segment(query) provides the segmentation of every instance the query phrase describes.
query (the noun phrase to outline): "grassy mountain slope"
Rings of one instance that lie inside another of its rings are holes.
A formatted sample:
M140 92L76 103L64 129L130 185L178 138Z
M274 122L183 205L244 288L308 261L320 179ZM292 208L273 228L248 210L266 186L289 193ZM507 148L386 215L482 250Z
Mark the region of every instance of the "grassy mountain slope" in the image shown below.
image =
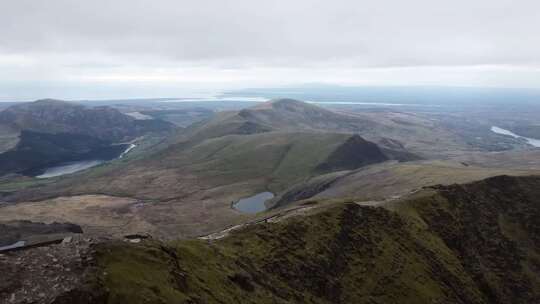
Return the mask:
M190 167L192 171L200 172L204 177L221 184L225 181L232 182L256 178L267 179L269 183L268 187L276 191L281 189L286 185L293 183L315 173L315 168L326 160L333 151L346 142L349 136L345 134L273 133L243 136L227 136L207 141L193 148L186 152L186 157L191 162Z
M35 189L47 197L56 192L59 196L67 190L69 194L102 193L117 195L121 194L150 199L169 199L212 188L246 182L254 183L259 190L269 189L273 191L280 191L308 177L319 174L319 168L328 162L333 163L340 155L329 158L334 151L346 143L351 136L347 134L315 133L289 133L270 132L261 134L245 135L230 135L206 140L187 149L178 149L173 146L151 157L134 161L128 165L101 172L91 172L76 179L67 179L47 189ZM363 157L364 162L380 162L386 159L382 152L374 153ZM362 163L350 163L350 169L364 164Z
M427 189L385 207L364 207L352 202L314 203L298 216L277 218L266 223L251 225L217 241L188 240L165 243L150 241L135 245L114 242L98 246L96 267L88 279L90 289L83 288L65 296L63 300L79 297L96 300L88 303L350 303L536 303L540 298L540 223L536 220L540 214L540 177L515 177L501 176L474 183Z
M499 176L469 184L444 187L434 187L435 194L415 197L395 207L398 211L409 215L418 220L418 224L424 224L442 239L448 247L459 254L461 264L474 280L475 284L484 295L488 303L530 303L540 301L540 226L538 218L540 214L540 177L520 177Z
M487 157L480 162L474 163L466 163L458 160L416 161L399 163L395 162L386 162L363 167L356 170L324 174L291 186L272 201L274 207L284 206L298 200L313 199L352 198L359 200L380 200L403 195L426 186L438 184L449 185L455 183L465 183L483 179L494 176L507 174L522 176L540 173L540 165L534 165L531 161L528 167L513 166L515 158L509 157L503 158L511 165L489 162L490 166L481 165L499 155L493 155L491 159Z
M12 148L15 147L19 140L19 133L21 132L12 126L3 124L0 124L0 153L7 151Z
M225 132L230 132L247 123L255 125L260 129L278 130L288 132L323 132L357 134L370 141L377 143L381 148L385 148L395 151L410 152L428 157L447 155L455 152L471 149L460 138L434 120L410 113L392 112L342 112L334 111L292 99L279 99L237 112L222 113L203 126L194 133L195 137L205 137L219 136Z
M349 133L353 132L357 133L364 130L369 130L376 127L378 123L368 120L360 120L353 116L342 114L323 108L296 100L290 99L278 99L270 102L262 104L256 107L240 111L237 115L248 121L256 122L260 124L272 127L274 129L315 131Z
M244 134L259 133L271 131L292 132L308 132L353 133L360 130L362 124L371 125L372 123L368 121L360 121L353 117L336 113L322 108L299 101L290 99L278 99L236 112L226 112L218 113L213 119L190 128L191 132L183 135L193 141L199 141L203 139L218 137L229 134Z
M340 170L351 170L365 165L384 161L391 157L400 158L408 152L381 149L376 145L348 132L344 133L324 132L314 127L330 122L330 130L342 130L332 124L347 124L346 116L295 100L279 100L237 112L219 113L210 120L196 124L178 133L168 147L130 162L120 164L112 169L95 170L87 174L64 179L56 185L20 194L25 199L33 200L50 196L96 193L164 200L175 199L208 189L241 183L249 183L247 193L268 189L275 192L286 189L291 185L318 174ZM269 125L269 119L275 119L274 124Z

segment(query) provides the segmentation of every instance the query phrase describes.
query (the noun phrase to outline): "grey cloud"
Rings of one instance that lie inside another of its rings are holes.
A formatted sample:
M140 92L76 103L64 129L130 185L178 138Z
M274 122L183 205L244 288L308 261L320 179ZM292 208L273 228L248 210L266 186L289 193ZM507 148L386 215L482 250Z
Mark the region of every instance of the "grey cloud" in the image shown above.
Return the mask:
M217 91L221 88L292 84L308 82L379 85L444 85L530 87L540 88L540 0L334 0L92 0L84 1L62 0L1 0L0 8L0 100L52 97L65 98L145 97L172 96L193 87Z
M540 42L540 2L533 0L511 1L501 0L411 1L317 1L298 0L292 1L205 0L191 1L146 1L142 0L86 1L51 0L47 1L17 0L0 3L0 53L39 53L70 54L98 53L113 56L131 56L142 63L145 59L136 56L154 57L169 61L234 65L271 65L283 66L327 63L361 67L382 66L509 64L526 65L539 64Z

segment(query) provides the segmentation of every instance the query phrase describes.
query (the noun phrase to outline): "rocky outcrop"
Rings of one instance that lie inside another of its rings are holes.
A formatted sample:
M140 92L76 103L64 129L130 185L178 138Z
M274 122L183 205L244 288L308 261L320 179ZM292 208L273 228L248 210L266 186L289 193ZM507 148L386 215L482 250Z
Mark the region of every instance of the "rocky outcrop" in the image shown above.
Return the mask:
M95 271L95 262L92 251L94 241L81 237L75 237L69 242L0 254L0 272L2 276L0 283L0 303L86 303L91 304L104 303L105 298L99 295L104 291L87 288L87 273Z
M0 222L0 247L12 244L20 240L24 240L28 237L51 234L83 233L82 228L78 225L70 223L57 223L55 222L50 224L35 222L24 220L13 220L15 221L4 222Z

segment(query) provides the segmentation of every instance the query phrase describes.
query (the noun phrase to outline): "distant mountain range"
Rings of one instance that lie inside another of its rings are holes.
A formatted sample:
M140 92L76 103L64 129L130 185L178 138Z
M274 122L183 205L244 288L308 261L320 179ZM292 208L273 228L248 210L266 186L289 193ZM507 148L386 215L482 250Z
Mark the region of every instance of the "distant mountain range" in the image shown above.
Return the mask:
M362 138L359 134L386 128L383 124L361 117L346 115L295 100L283 99L269 102L256 107L234 112L222 112L208 120L197 123L178 133L165 148L142 157L136 161L110 171L106 170L84 182L67 180L69 185L58 185L62 189L77 193L90 193L98 191L112 194L122 192L145 198L168 199L211 188L232 185L236 183L251 183L250 189L270 189L276 193L310 177L323 173L356 169L367 165L392 160L405 161L421 159L396 140L379 137L380 145ZM170 187L171 183L179 186Z

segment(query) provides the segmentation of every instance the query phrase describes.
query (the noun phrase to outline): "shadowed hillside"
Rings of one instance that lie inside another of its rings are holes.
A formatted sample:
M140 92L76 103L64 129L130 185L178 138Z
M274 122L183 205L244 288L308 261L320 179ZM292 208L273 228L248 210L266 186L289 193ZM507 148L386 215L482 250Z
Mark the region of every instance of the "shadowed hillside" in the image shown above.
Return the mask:
M328 172L346 170L353 170L367 165L385 161L389 159L388 158L376 144L369 142L357 135L355 135L350 137L347 141L330 154L325 162L317 166L317 170L321 172Z
M90 108L78 104L57 100L46 99L34 102L17 105L12 106L0 112L0 124L9 125L20 130L25 130L37 132L54 134L59 133L68 133L85 135L112 142L129 139L139 135L148 127L144 126L138 127L139 122L127 115L123 114L117 110L106 106ZM162 122L165 127L169 123Z
M38 188L29 193L15 194L26 199L33 199L70 194L104 193L112 195L126 195L149 199L171 199L214 188L242 183L249 187L247 193L267 189L274 192L281 191L296 183L322 173L344 170L351 170L390 159L407 160L418 158L398 144L393 142L393 149L381 148L376 144L350 132L357 129L364 121L295 100L284 99L270 102L237 112L220 113L208 121L195 124L179 132L175 141L166 148L110 170L106 168L101 171L71 179L43 190ZM322 128L329 128L324 133ZM339 133L340 129L348 132Z
M110 142L86 135L63 133L52 134L29 131L22 131L20 137L19 143L11 150L0 154L0 176L9 173L19 173L33 175L40 173L42 168L64 162L91 159L99 159L108 160L114 158L125 150L127 145L123 144L113 145Z
M137 120L110 107L98 107L90 108L78 104L56 100L47 99L34 102L13 105L0 112L0 176L9 173L32 174L40 174L45 167L67 162L81 160L109 160L119 155L128 146L122 145L110 145L122 141L129 141L146 134L153 132L169 132L175 127L170 123L158 120Z
M351 136L347 134L317 133L294 133L266 132L261 134L243 135L230 135L206 140L187 149L181 147L173 146L149 157L134 161L125 165L81 176L76 179L68 179L44 189L37 188L33 191L24 191L15 195L20 197L61 195L62 193L79 194L100 192L115 195L123 193L142 198L168 199L217 187L249 182L257 188L280 191L309 177L317 175L323 170L328 171L355 169L367 164L385 161L386 157L375 145L360 138L361 146L350 146ZM346 149L349 154L343 154Z

